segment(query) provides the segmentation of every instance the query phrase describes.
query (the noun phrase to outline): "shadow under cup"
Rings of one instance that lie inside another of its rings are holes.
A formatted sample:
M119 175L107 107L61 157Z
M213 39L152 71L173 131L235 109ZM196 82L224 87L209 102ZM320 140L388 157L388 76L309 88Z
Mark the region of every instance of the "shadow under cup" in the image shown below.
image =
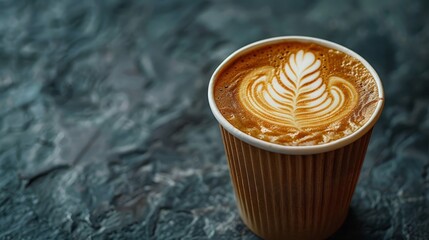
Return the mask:
M265 239L325 239L334 233L342 224L346 218L352 196L354 192L370 138L372 130L382 111L384 100L384 95L381 82L376 72L362 57L350 50L340 45L325 40L307 37L293 36L273 38L260 41L241 48L229 56L215 71L210 81L208 94L210 107L220 126L231 178L240 215L245 224L256 234ZM284 146L263 141L250 136L240 131L233 126L222 116L217 107L213 95L213 90L217 75L222 68L235 58L260 46L285 41L291 41L312 42L341 51L361 61L373 76L377 84L380 99L370 119L357 131L341 139L325 144L309 146Z

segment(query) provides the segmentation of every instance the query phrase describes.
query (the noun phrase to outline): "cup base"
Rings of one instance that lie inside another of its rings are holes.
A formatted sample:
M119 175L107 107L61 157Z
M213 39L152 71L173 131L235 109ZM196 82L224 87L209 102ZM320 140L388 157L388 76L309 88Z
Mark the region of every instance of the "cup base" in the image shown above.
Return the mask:
M267 234L262 232L258 232L258 230L251 226L247 223L246 222L241 213L239 213L241 219L248 229L254 234L263 239L272 240L282 240L286 239L303 240L318 240L327 239L336 233L341 227L344 223L347 217L347 213L346 215L342 221L338 224L338 226L332 229L332 232L328 233L324 232L326 233L323 235L306 232L299 233L295 232L294 233L282 232L278 235L274 235L269 233ZM287 235L287 237L284 236Z

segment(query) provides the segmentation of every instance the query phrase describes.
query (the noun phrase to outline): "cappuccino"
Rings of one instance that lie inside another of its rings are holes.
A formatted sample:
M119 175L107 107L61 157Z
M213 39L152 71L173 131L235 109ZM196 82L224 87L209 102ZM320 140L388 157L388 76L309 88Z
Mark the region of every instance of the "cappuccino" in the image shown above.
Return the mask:
M317 145L331 142L347 136L356 131L368 121L373 113L377 104L380 100L376 82L366 67L359 61L343 52L314 43L286 41L252 49L230 61L220 72L215 80L213 94L218 109L228 122L241 131L258 139L282 145Z

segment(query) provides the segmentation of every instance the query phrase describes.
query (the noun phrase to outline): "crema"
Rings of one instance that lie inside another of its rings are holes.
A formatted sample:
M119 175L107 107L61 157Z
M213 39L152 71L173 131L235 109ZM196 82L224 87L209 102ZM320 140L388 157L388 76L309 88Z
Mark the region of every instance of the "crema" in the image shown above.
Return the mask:
M313 43L291 42L287 41L253 49L229 62L220 72L215 80L214 94L216 105L224 117L234 126L240 130L252 136L266 141L284 145L313 145L331 142L353 133L369 120L379 100L377 86L373 77L361 62L345 53Z

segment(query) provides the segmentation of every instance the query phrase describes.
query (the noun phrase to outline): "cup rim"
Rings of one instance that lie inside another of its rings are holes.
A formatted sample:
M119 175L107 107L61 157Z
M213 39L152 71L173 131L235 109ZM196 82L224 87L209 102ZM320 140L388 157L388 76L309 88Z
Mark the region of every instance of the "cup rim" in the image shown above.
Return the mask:
M240 48L228 56L215 70L211 77L208 88L208 99L211 110L213 114L221 126L234 136L243 141L253 146L269 151L283 154L298 155L318 154L319 153L331 151L345 146L357 140L369 131L377 121L381 114L384 104L384 93L382 83L378 75L374 69L363 57L351 50L339 44L319 38L303 36L280 36L257 41ZM247 134L238 129L226 120L219 110L214 99L214 84L219 73L231 60L256 48L264 45L276 43L284 41L311 42L340 51L353 57L360 61L368 70L374 78L376 82L380 99L373 113L368 121L356 131L349 135L331 142L317 145L301 145L295 146L283 145L262 140Z

